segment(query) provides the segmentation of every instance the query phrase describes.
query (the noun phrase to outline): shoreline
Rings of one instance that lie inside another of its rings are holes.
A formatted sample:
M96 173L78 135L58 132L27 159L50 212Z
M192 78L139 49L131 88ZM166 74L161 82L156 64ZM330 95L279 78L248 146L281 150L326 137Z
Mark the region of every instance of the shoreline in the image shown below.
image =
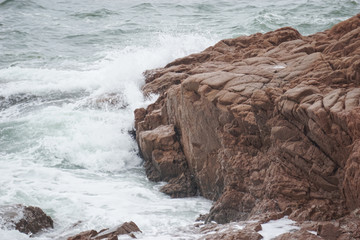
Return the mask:
M19 108L27 113L12 116L5 108L5 146L3 163L4 203L20 203L25 205L2 205L0 220L7 220L0 232L2 238L29 239L65 239L80 232L85 239L103 237L110 239L137 237L143 239L262 239L343 239L360 238L359 225L359 118L359 15L328 30L304 37L294 28L288 27L269 32L222 40L215 45L205 37L177 37L149 43L149 48L136 49L129 54L121 48L103 65L91 70L38 69L35 65L31 72L16 65L1 75L10 81L4 85L4 91L11 91L7 97L0 97L4 107L10 110ZM137 134L128 132L133 126L133 110L150 102L142 94L158 93L159 99L148 107L135 111ZM124 224L138 224L143 234L134 228L134 233L119 225L124 221L132 221ZM112 87L123 80L115 76L125 77L125 90ZM204 51L177 59L165 65L171 59L194 52L194 47L199 51L207 47ZM144 170L137 149L137 144L142 148L145 161ZM94 64L90 59L85 63L80 60L75 62L91 68ZM45 57L37 63L55 63L63 60L50 60ZM142 71L147 81L141 93L139 84L143 83ZM16 89L11 86L19 80L25 84ZM39 206L54 218L54 223L43 211L31 205ZM99 76L105 82L91 87ZM48 89L46 81L57 83ZM146 71L162 64L166 67ZM131 135L139 142L129 140ZM89 90L84 96L82 88ZM22 138L13 138L12 133ZM25 235L15 230L24 230ZM121 237L120 232L129 234ZM41 217L32 220L31 216Z

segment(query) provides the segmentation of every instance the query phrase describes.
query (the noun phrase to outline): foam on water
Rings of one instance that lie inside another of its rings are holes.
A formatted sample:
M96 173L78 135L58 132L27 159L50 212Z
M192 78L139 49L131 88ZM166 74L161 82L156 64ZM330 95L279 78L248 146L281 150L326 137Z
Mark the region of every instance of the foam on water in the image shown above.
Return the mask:
M90 229L98 229L115 226L124 221L134 220L143 231L139 238L163 236L177 232L171 229L184 227L192 222L199 213L208 211L211 202L201 198L171 199L158 191L160 185L148 181L141 166L142 161L137 155L137 147L128 132L133 126L133 109L148 104L149 99L144 99L140 89L144 80L142 74L144 70L162 66L172 59L201 50L215 42L197 35L173 36L160 34L157 43L148 48L132 46L107 53L104 59L79 70L53 69L11 67L0 70L0 94L5 100L12 96L18 96L20 100L13 101L0 112L0 162L0 182L4 186L0 191L0 202L8 204L17 203L40 206L55 219L55 230L38 236L39 239L46 239ZM8 237L17 233L11 232L1 232ZM80 221L75 227L70 227ZM74 96L67 98L69 94Z
M289 219L287 218L289 217L285 217L277 220L272 220L264 224L261 224L262 228L262 230L258 232L263 236L263 240L269 240L273 239L278 236L285 233L298 230L301 228L297 226L296 227L296 222Z

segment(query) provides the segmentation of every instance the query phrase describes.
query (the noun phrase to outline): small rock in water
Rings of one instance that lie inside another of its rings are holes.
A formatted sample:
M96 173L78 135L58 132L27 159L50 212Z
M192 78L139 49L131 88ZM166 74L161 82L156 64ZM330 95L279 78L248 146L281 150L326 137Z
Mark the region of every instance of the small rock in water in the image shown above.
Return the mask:
M23 233L30 234L34 234L44 229L53 228L53 220L43 212L43 210L37 207L29 206L24 206L20 204L14 205L6 205L0 206L0 221L1 227L8 229L15 229Z
M196 221L200 221L204 222L208 216L208 214L200 214L198 218L197 217Z
M128 104L125 100L123 94L119 93L107 93L99 95L95 98L91 99L87 102L87 105L96 109L122 109L127 108Z
M89 231L85 231L78 234L74 236L68 238L67 240L85 240L90 239L98 234L98 232L94 230L87 230Z
M67 240L98 240L102 239L107 240L118 240L117 236L126 234L133 238L136 238L133 232L141 232L141 231L135 223L131 221L132 222L126 222L124 223L120 226L109 229L104 229L98 232L94 230L90 230L82 232L74 236L68 238Z
M0 109L5 109L10 107L14 105L28 102L36 100L38 97L35 95L21 93L19 94L14 94L7 97L1 96L0 97Z

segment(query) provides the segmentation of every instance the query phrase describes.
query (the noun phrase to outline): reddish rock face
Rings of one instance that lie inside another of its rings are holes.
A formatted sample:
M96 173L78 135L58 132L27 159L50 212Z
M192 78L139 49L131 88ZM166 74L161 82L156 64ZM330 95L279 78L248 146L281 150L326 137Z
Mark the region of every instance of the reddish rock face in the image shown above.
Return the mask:
M118 239L118 235L127 235L132 238L136 238L133 232L141 232L137 225L133 222L132 221L130 222L126 222L119 226L111 229L104 229L98 232L94 230L85 231L78 234L74 236L67 238L67 240L101 240L99 239L108 240L116 240Z
M339 218L360 207L360 74L360 14L346 21L339 23L329 30L309 36L302 36L293 28L282 28L272 32L224 40L200 53L176 60L163 68L147 72L147 82L143 88L144 93L156 92L160 94L159 99L147 108L136 110L136 121L137 139L146 163L147 172L151 179L169 181L184 174L189 180L178 183L177 187L194 184L202 196L216 201L208 217L207 221L227 222L237 220L245 220L264 213L273 212L287 212L293 220L325 221Z
M286 233L279 236L274 239L277 240L286 240L290 239L295 240L323 240L328 238L323 238L319 236L313 234L305 230L300 230L302 231L297 231L293 233Z

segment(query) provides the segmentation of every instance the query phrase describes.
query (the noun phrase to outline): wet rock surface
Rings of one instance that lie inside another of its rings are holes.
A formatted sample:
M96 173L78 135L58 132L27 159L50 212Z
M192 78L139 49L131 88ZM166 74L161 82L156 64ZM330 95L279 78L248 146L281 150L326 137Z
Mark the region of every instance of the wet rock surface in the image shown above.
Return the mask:
M214 222L206 223L203 222L205 215L196 220L201 222L194 225L203 236L199 239L205 240L218 239L232 240L239 239L268 239L285 240L289 239L308 240L306 239L315 240L322 239L329 240L334 239L351 240L360 238L360 210L358 209L337 220L325 221L298 221L296 222L288 220L284 214L269 213L253 216L250 220L244 221L231 222L226 224L218 224ZM264 224L271 224L267 228ZM278 221L282 222L280 225Z
M197 190L202 196L216 201L206 220L221 223L244 220L269 212L290 214L290 218L299 221L328 221L341 218L360 207L360 105L360 14L325 31L308 36L303 36L293 28L288 27L264 34L259 33L247 36L223 40L202 52L173 61L163 68L146 72L146 83L143 88L145 94L160 93L158 100L144 109L136 109L135 122L138 142L143 155L148 176L153 180L171 181L182 175L189 176L186 181L180 181L183 188L181 196L192 195Z
M131 238L136 238L133 232L141 232L141 231L135 223L131 221L132 222L126 222L119 226L114 228L101 230L98 232L94 230L90 230L82 232L74 236L67 238L67 240L98 240L102 239L107 240L117 240L119 235L128 235L130 239Z
M35 234L41 231L49 228L53 228L53 220L43 212L43 210L37 207L31 206L25 206L18 204L16 205L4 205L0 206L0 222L3 228L10 229L15 229L23 233L28 234Z
M264 237L257 232L261 230L261 225L257 223L249 223L243 222L235 223L231 223L223 225L214 223L203 224L205 225L200 224L198 227L200 232L204 235L198 239L205 240L222 239L229 240L233 240L237 239L242 240L259 240Z

